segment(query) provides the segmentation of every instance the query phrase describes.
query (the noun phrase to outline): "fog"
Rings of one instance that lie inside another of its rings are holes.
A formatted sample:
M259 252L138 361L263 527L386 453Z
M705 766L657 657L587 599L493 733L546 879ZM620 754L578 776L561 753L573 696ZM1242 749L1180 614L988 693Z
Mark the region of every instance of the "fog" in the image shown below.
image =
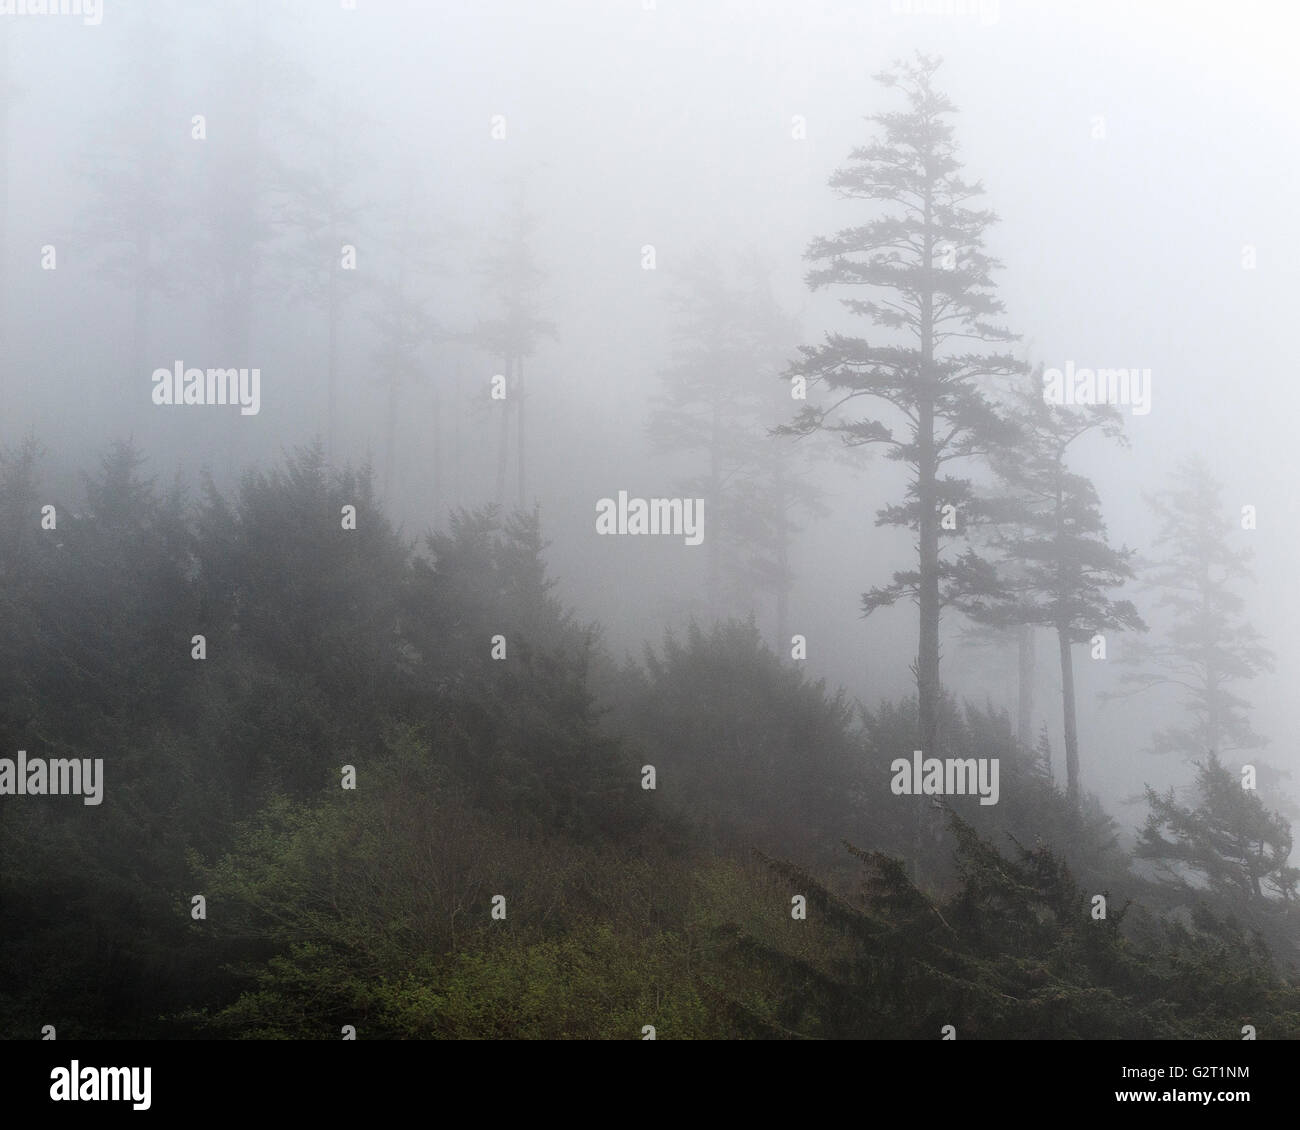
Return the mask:
M809 244L882 215L882 205L837 194L827 180L880 131L871 116L906 110L904 95L872 78L901 60L941 57L934 86L949 97L961 175L985 190L968 205L997 212L984 238L1011 352L1029 367L1150 370L1150 411L1120 406L1127 448L1092 432L1070 448L1069 469L1096 485L1108 543L1156 559L1157 522L1149 503L1186 456L1201 455L1219 484L1225 523L1253 507L1253 528L1227 529L1232 550L1253 552L1254 575L1230 583L1276 665L1236 684L1269 766L1300 774L1291 690L1300 680L1294 432L1300 395L1288 369L1300 278L1297 14L1283 3L762 2L654 0L436 3L385 0L161 4L103 0L102 14L12 14L0 19L4 53L0 446L32 438L42 447L41 495L77 508L78 483L116 439L134 441L157 483L235 490L240 474L319 440L334 466L371 464L379 502L409 540L446 527L452 511L494 503L538 511L556 596L598 630L609 663L632 662L693 622L751 613L765 643L788 662L796 634L807 647L793 662L870 710L917 695L918 608L910 597L862 616L863 594L917 563L917 533L875 521L881 508L901 503L908 473L875 444L846 450L833 434L767 435L799 412L786 367L831 333L890 338L844 307L845 287L809 288ZM724 606L715 601L708 546L719 511L704 505L704 538L604 536L597 525L600 499L703 497L701 449L656 447L652 431L694 308L685 278L712 268L733 284L758 278L771 299L773 344L751 379L762 441L822 503L793 510L788 608L780 614L772 590L728 581ZM1124 659L1138 633L1112 631L1104 661L1075 646L1080 786L1117 820L1127 844L1146 817L1143 786L1190 788L1193 755L1147 753L1154 733L1182 721L1185 704L1176 686L1134 694ZM1016 648L963 644L969 618L943 608L940 676L953 699L1017 713ZM154 373L179 367L258 369L258 410L156 403ZM1067 778L1056 635L1037 628L1032 733L1046 725L1055 780ZM492 334L524 333L525 462L492 380L509 372ZM1113 597L1131 600L1157 641L1173 622L1138 571ZM1284 810L1300 792L1300 776L1264 792L1267 807ZM989 461L975 456L947 470L989 486ZM517 258L520 216L532 265Z

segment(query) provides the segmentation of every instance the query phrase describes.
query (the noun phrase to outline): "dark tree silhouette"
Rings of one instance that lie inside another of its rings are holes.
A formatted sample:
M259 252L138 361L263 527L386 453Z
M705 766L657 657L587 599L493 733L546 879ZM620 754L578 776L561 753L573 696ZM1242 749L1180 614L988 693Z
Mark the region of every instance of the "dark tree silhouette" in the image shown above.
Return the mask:
M1114 549L1108 544L1097 491L1088 479L1067 469L1066 459L1071 447L1091 431L1123 443L1122 418L1110 404L1073 408L1048 404L1042 394L1041 369L1016 389L1011 413L1022 432L1019 444L995 453L993 463L1004 492L993 508L1000 522L992 541L1000 549L1007 577L1001 597L970 600L962 605L976 620L998 627L1042 625L1055 630L1059 646L1068 797L1073 806L1079 803L1079 754L1072 647L1107 631L1146 630L1133 604L1106 594L1133 578L1130 549Z
M833 394L829 407L807 405L788 430L800 434L827 429L849 446L881 445L912 472L904 501L881 510L876 523L914 530L919 540L917 569L895 573L891 585L873 589L862 599L865 613L910 597L919 607L917 668L919 742L928 753L937 750L940 690L940 609L973 579L969 561L944 559L943 542L961 534L955 523L941 530L942 508L950 505L966 524L980 517L969 481L947 472L948 464L965 461L1015 437L981 387L981 379L1016 372L1020 363L1008 354L955 351L962 340L1006 342L1013 336L990 320L1004 309L993 293L991 275L999 263L984 253L984 234L996 215L967 206L983 188L960 178L952 127L945 120L956 108L931 85L939 60L920 56L876 77L885 86L899 88L909 102L907 110L873 115L884 136L853 151L849 163L834 174L829 183L842 197L892 206L882 216L811 243L805 256L819 265L806 276L812 289L834 286L864 288L880 297L842 299L845 308L885 332L873 340L828 332L824 345L804 346L790 373ZM841 409L863 399L892 407L894 422L872 416L843 419Z

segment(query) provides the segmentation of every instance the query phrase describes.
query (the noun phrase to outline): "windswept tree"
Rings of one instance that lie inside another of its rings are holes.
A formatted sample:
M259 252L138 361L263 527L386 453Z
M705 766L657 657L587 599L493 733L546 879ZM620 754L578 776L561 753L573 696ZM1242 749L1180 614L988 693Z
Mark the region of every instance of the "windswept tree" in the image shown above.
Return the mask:
M872 116L884 135L852 151L849 162L829 180L841 197L884 206L874 219L812 242L805 257L818 265L806 277L811 288L860 287L867 296L842 298L846 310L877 328L872 338L829 332L823 344L803 347L788 373L831 394L829 406L808 404L786 430L800 435L822 430L836 433L847 446L881 445L911 472L904 500L880 510L876 524L908 528L917 534L917 568L896 572L890 585L874 588L862 598L864 615L907 597L919 605L919 640L916 666L919 742L928 753L939 747L941 608L979 579L981 571L969 550L957 558L943 553L968 524L983 517L969 480L951 469L1015 437L982 386L985 379L1018 371L1021 364L1008 353L961 350L962 342L1010 342L1014 336L991 320L1003 311L990 277L999 264L984 252L984 234L997 216L969 205L984 189L962 178L950 116L955 106L931 85L939 60L921 56L876 77L884 85L902 90L908 109ZM850 414L858 406L886 411Z
M1275 928L1294 916L1300 889L1300 870L1288 864L1293 840L1288 820L1267 808L1255 790L1243 788L1241 780L1212 753L1197 765L1195 808L1178 804L1172 790L1160 795L1148 786L1146 793L1150 812L1136 848L1136 856L1156 863L1167 887L1194 901L1206 895L1213 895L1220 903L1275 941L1287 933Z
M1002 487L1002 496L989 506L999 523L991 540L1001 553L1000 564L1006 572L1001 593L992 599L981 597L962 605L976 621L998 627L1038 625L1052 629L1057 636L1061 668L1063 720L1068 800L1077 808L1079 797L1079 754L1072 647L1102 637L1107 631L1146 630L1132 602L1107 595L1133 578L1132 550L1109 546L1097 491L1089 479L1068 469L1066 456L1083 436L1095 431L1120 444L1126 443L1118 410L1109 404L1072 408L1047 403L1042 390L1041 369L1016 388L1010 415L1022 432L1020 443L995 453L992 462Z

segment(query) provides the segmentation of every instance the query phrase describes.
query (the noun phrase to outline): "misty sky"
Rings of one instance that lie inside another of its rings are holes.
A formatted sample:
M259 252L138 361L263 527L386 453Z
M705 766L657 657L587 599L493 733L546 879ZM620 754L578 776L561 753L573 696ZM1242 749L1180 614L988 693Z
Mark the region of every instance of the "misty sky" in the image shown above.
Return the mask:
M674 469L648 452L645 418L672 346L671 272L699 250L760 257L807 343L833 328L854 329L833 292L808 292L803 253L810 240L871 217L870 205L836 199L825 180L872 131L864 117L901 106L871 75L917 49L945 57L937 82L961 111L954 121L968 178L981 179L1001 220L988 237L1008 323L1030 361L1152 370L1152 411L1128 418L1129 451L1091 442L1077 468L1095 477L1114 541L1149 551L1152 525L1142 500L1186 452L1206 455L1232 508L1255 504L1259 529L1238 535L1256 550L1257 583L1243 586L1252 619L1279 657L1277 671L1243 688L1271 760L1300 776L1290 698L1300 674L1295 428L1300 399L1290 372L1294 311L1300 299L1296 42L1300 12L1287 3L978 3L931 15L927 4L638 0L429 3L358 0L355 12L330 2L198 5L107 1L98 27L73 16L0 17L9 63L2 440L35 434L59 474L78 470L112 438L134 436L161 475L230 474L230 426L162 412L149 401L151 370L175 362L261 367L263 411L239 425L238 459L271 459L323 429L323 316L286 288L297 269L273 239L250 267L261 281L247 359L224 356L206 313L203 270L184 250L222 196L283 166L318 163L333 138L356 163L358 275L386 279L417 239L428 264L407 271L443 333L426 350L427 377L403 391L399 444L385 456L383 383L374 355L371 298L360 289L343 331L343 458L393 459L392 506L413 538L437 521L428 430L436 388L445 429L441 508L491 500L494 434L486 393L494 362L454 339L493 307L477 265L520 190L539 221L534 248L547 276L540 299L557 332L530 363L531 501L539 502L560 593L622 654L680 624L676 598L701 586L699 550L595 535L594 502L619 491L671 495ZM910 605L859 619L860 594L909 561L911 537L874 526L875 510L898 495L899 472L874 455L812 464L833 508L800 537L791 628L808 636L810 668L869 704L909 692L916 626ZM150 324L146 367L133 369L129 294L106 273L105 169L131 160L141 138L153 138L174 188L166 278ZM1169 722L1170 700L1099 706L1111 672L1094 670L1078 657L1083 784L1113 804L1148 781L1187 780L1187 769L1139 755L1153 728ZM1010 682L945 644L945 673L958 692L1012 706ZM1039 716L1052 724L1060 771L1059 705L1051 700L1053 649L1045 638ZM252 97L261 149L233 146L225 128ZM250 94L240 52L251 41L272 45L260 87ZM193 115L206 115L208 140L191 138ZM57 270L42 270L43 246L57 247ZM656 248L656 271L641 269L645 244ZM338 129L326 124L331 100L341 107ZM505 139L492 137L493 116L505 117Z

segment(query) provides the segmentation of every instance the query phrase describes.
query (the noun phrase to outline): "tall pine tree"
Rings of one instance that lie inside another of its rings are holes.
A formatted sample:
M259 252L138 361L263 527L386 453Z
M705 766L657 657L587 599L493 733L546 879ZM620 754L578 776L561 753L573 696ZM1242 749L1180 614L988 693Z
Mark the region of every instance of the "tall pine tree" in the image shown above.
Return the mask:
M984 233L997 216L968 206L983 186L962 179L952 127L946 120L956 109L931 83L941 60L920 56L876 77L884 85L902 90L909 108L872 116L884 135L852 151L849 163L831 176L830 185L842 197L886 206L874 219L812 242L805 256L818 265L806 277L812 290L835 286L865 289L870 296L842 298L845 309L882 331L870 339L831 332L821 345L803 346L789 374L828 391L834 399L830 407L806 406L787 430L800 435L820 430L836 433L847 446L884 445L888 456L912 471L904 500L879 512L877 523L915 530L918 540L917 568L894 573L892 583L864 595L864 613L910 597L919 607L919 640L916 666L919 743L930 754L939 748L940 611L971 579L971 558L944 558L944 543L960 536L960 526L980 517L969 480L952 474L948 465L966 461L1014 437L981 386L983 379L1017 371L1020 363L1008 353L958 351L961 342L1008 342L1014 337L990 320L1003 311L990 278L998 263L984 252ZM841 415L841 409L866 402L889 408L886 417Z
M1079 804L1079 751L1072 647L1102 636L1099 646L1105 647L1105 631L1146 630L1132 602L1107 595L1133 577L1132 551L1109 546L1097 491L1089 479L1069 470L1066 461L1073 444L1092 431L1123 443L1122 418L1112 405L1070 408L1045 402L1039 370L1015 390L1011 415L1021 429L1021 443L997 453L992 462L1004 491L995 515L1003 521L993 539L1002 554L1000 565L1011 573L999 598L973 600L964 606L977 621L1000 627L1042 625L1055 631L1060 655L1067 794L1073 807Z

